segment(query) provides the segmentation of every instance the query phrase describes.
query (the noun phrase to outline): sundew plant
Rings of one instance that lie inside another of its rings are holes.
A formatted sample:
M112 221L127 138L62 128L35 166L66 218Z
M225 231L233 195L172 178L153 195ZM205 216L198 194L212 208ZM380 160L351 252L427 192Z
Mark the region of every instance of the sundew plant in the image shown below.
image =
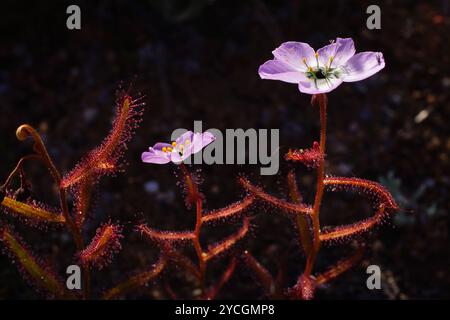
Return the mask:
M205 211L206 196L201 189L201 181L208 179L185 161L216 141L216 137L210 132L186 132L173 141L162 142L148 141L148 145L142 147L141 161L142 170L159 170L160 166L173 166L183 191L185 211L179 213L180 220L192 213L196 221L189 230L167 230L163 225L158 229L141 220L132 221L133 228L124 228L125 221L112 221L106 218L99 224L93 238L86 235L87 222L94 213L91 204L93 191L99 188L101 179L127 173L123 154L142 120L146 97L133 95L132 90L118 89L115 115L111 130L101 144L86 155L69 172L61 172L55 164L38 131L32 125L24 124L17 128L16 135L19 141L32 140L28 155L19 158L16 165L9 174L2 169L3 182L0 187L1 210L0 223L0 246L26 281L43 297L59 299L114 299L125 298L138 292L141 288L151 286L173 273L187 273L190 279L191 293L166 286L167 296L176 299L215 299L238 272L250 271L255 281L248 284L262 292L258 298L277 299L313 299L316 291L358 263L363 255L365 235L400 209L388 190L379 183L361 178L336 176L326 171L327 153L327 121L328 98L327 94L346 82L362 81L386 67L382 52L356 52L353 40L349 38L338 38L316 51L306 43L290 41L282 44L272 52L274 57L260 66L259 74L262 79L278 80L297 85L301 94L311 95L311 105L319 114L320 133L311 146L288 150L283 159L293 165L286 177L282 177L288 191L284 198L276 196L253 177L237 176L234 181L235 185L243 190L243 196L224 207ZM296 281L289 283L274 275L251 253L246 241L253 236L251 230L257 227L255 216L268 213L283 214L293 223L296 232L292 237L305 260L304 267L298 266ZM57 273L53 262L38 255L25 235L15 230L19 223L46 233L68 232L76 252L66 252L74 265L80 267L82 280L79 288L69 288L66 281L67 275ZM145 268L136 266L136 272L124 275L119 283L103 283L102 289L94 288L92 276L114 262L116 257L124 250L135 250L126 240L127 232L134 233L149 247L158 248L159 258ZM353 192L365 196L374 210L371 217L351 224L328 227L321 224L322 199L325 192ZM25 162L46 167L58 192L60 205L55 208L36 199L25 169ZM320 249L325 246L347 246L354 249L354 253L343 257L325 270L316 270ZM296 166L305 166L316 173L314 201L309 203L304 202L295 171ZM211 241L202 230L211 226L235 225L235 231L220 239ZM145 215L151 220L153 214L142 207ZM220 264L211 264L218 259Z

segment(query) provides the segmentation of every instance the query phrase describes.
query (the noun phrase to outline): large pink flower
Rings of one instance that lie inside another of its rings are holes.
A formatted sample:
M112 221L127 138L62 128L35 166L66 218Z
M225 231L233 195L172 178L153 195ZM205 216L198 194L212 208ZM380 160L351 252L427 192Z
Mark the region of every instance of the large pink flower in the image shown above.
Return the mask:
M287 41L273 51L274 59L266 62L259 67L259 74L262 79L280 80L285 82L298 84L299 90L304 93L311 94L325 93L333 90L343 82L352 82L366 79L384 68L385 64L382 52L363 52L356 54L354 44L352 38L337 38L336 41L316 51L308 44L300 42Z
M176 139L172 144L164 143L157 143L152 147L150 147L148 152L143 152L141 158L143 162L157 164L165 164L171 162L178 164L188 158L189 156L198 152L215 140L214 135L208 132L200 133L193 133L192 131L188 131Z

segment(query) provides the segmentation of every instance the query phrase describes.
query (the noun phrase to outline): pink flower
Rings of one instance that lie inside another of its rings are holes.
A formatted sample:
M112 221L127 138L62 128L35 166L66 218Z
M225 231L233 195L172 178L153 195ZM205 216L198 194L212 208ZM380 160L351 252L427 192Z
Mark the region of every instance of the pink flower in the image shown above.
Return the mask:
M366 79L384 68L385 64L382 52L363 52L356 54L354 44L352 38L337 38L336 41L316 51L308 44L300 42L287 41L273 51L274 59L266 62L259 67L259 74L262 79L280 80L285 82L298 84L299 90L304 93L311 94L325 93L333 90L343 82L352 82Z
M178 164L188 158L189 156L198 152L215 140L214 135L208 132L200 133L193 133L192 131L188 131L176 139L172 144L164 143L157 143L152 147L150 147L148 152L143 152L141 158L143 162L157 164L165 164L171 162Z

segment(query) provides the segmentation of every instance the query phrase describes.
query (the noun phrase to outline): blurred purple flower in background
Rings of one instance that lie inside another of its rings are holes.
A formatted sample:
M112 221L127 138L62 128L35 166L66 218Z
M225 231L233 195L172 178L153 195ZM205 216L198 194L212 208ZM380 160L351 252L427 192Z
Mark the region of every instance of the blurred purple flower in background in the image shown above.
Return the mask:
M176 139L172 144L164 143L157 143L152 147L150 147L148 152L143 152L141 158L143 162L157 164L165 164L171 162L178 164L187 159L190 155L198 152L215 140L214 135L208 132L200 133L193 133L192 131L188 131Z
M289 41L284 43L273 51L274 59L266 62L259 67L259 74L262 79L280 80L285 82L298 84L300 92L311 94L325 93L333 90L343 82L352 82L366 79L384 68L385 64L382 52L363 52L356 54L354 44L352 38L337 38L334 42L321 48L317 52L307 43Z

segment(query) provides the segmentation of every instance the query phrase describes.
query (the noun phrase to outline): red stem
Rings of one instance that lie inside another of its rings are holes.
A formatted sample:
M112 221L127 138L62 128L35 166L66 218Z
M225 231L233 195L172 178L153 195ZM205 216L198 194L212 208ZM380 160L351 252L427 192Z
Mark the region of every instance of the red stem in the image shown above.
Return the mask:
M17 138L21 141L25 140L29 136L34 140L34 149L48 168L55 182L59 188L60 206L61 204L62 213L65 219L65 223L73 238L77 249L80 253L84 249L84 245L81 231L74 222L69 212L66 194L66 190L61 187L61 175L50 157L42 139L36 130L31 126L27 124L23 124L16 131ZM90 294L90 281L89 270L87 267L83 267L83 295L84 299L88 298Z
M82 252L85 248L83 239L81 231L71 218L70 220L66 220L66 223L72 232L73 238L78 251L78 252ZM88 266L82 265L83 291L83 299L87 300L90 296L90 272ZM64 217L70 217L65 189L59 188L60 202Z
M315 198L312 215L313 241L312 249L307 257L307 261L304 273L305 276L310 276L320 247L320 220L319 216L324 188L324 156L322 156L317 171L317 182ZM325 94L319 94L315 97L318 99L320 111L320 153L325 156L326 140L326 118L327 98Z
M205 254L201 246L200 239L200 234L202 223L202 199L199 192L197 186L192 178L191 174L184 163L180 163L180 167L185 176L186 181L188 190L187 189L189 200L191 201L195 201L196 207L196 222L194 232L193 244L198 258L200 285L203 293L205 288L204 283L206 264Z
M6 189L9 185L14 177L19 171L23 169L23 165L26 160L30 160L33 159L38 160L42 160L41 156L40 155L32 154L30 155L28 155L21 158L16 165L16 166L11 172L6 180L2 186L0 186L0 189L6 190Z
M195 236L193 240L195 250L198 257L199 265L200 276L200 280L202 288L202 291L204 288L204 278L206 266L205 260L204 258L205 256L202 249L200 241L200 234L202 222L202 201L199 197L196 202L196 224L194 232Z

